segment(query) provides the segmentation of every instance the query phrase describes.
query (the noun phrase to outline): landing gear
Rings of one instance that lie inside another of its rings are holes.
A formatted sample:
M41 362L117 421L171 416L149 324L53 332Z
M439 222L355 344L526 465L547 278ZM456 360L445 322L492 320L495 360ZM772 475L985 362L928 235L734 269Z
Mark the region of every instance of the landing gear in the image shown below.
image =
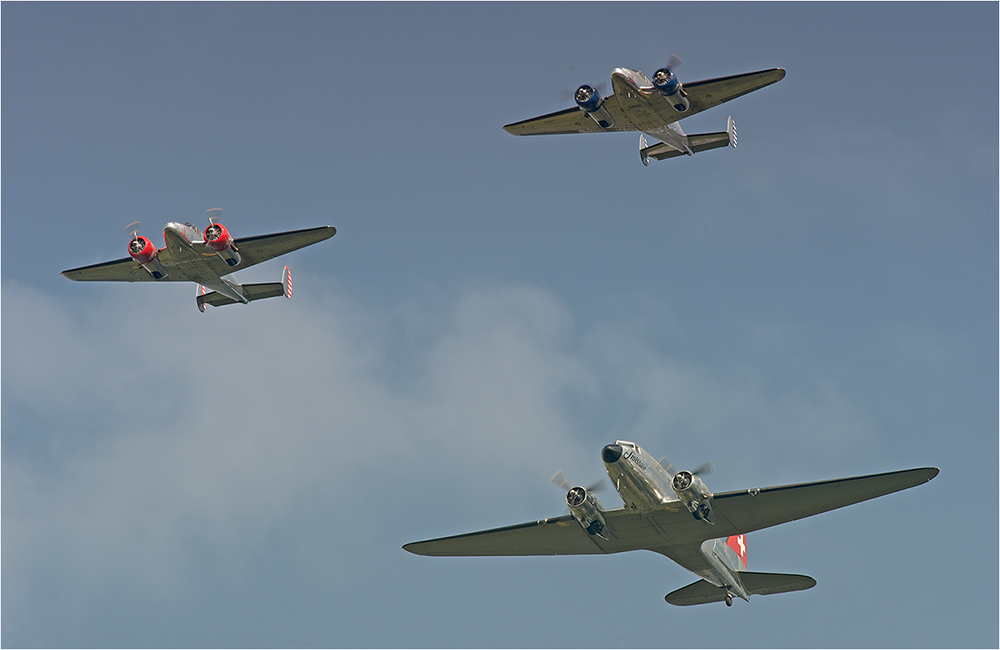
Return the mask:
M725 598L725 602L727 607L731 607L733 603L733 598L731 594L727 593Z

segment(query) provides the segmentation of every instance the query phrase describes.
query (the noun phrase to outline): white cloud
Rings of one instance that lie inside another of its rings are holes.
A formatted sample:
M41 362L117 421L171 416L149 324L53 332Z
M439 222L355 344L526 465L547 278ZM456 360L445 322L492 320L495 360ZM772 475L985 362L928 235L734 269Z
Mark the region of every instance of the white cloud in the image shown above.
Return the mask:
M81 307L8 282L4 284L4 379L3 540L6 615L40 617L38 585L56 583L70 607L85 612L91 600L134 589L177 595L209 564L233 581L249 570L276 530L294 540L300 535L282 530L292 514L307 510L337 533L295 541L296 562L313 565L331 576L352 573L358 553L378 554L374 546L418 537L408 529L425 513L452 517L451 531L464 529L467 513L477 512L501 526L530 506L562 510L558 495L542 484L558 468L580 482L595 479L600 444L629 436L657 456L678 448L726 461L731 476L748 457L762 480L766 455L774 462L839 453L868 432L866 420L831 383L776 393L754 369L716 369L673 358L610 322L581 333L560 298L531 286L469 285L428 308L415 301L392 316L371 312L342 292L198 313L193 305L168 305L154 292L132 292L127 303L107 297Z

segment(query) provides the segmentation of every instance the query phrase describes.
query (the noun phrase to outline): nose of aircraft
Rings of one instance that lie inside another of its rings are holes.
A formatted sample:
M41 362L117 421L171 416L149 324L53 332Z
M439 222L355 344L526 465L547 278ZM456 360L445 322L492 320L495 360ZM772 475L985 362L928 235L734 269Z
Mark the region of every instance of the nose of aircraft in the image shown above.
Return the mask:
M612 444L604 447L601 454L603 461L610 464L618 461L622 455L622 447L617 444Z

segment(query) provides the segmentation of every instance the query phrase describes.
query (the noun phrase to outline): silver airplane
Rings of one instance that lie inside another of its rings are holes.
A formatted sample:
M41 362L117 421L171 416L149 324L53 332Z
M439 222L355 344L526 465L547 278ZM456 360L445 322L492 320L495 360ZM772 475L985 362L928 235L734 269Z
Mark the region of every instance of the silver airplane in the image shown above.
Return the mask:
M666 603L684 606L723 601L731 607L734 596L749 602L750 596L781 593L809 589L817 583L810 576L747 571L746 533L836 509L923 484L938 475L938 468L922 468L831 480L711 494L699 475L711 471L710 463L693 471L671 472L634 443L620 440L604 447L601 454L608 475L624 503L620 508L605 509L589 488L577 486L569 489L565 498L571 514L511 526L406 544L402 549L424 556L515 556L605 554L644 549L665 555L702 579L665 595Z
M574 94L575 107L506 125L502 128L513 135L532 135L640 131L639 154L643 164L648 166L649 158L661 160L727 146L737 147L737 135L733 118L729 117L726 131L687 135L678 124L681 120L784 79L785 69L778 68L682 84L674 71L681 61L673 56L667 66L656 71L651 80L638 70L615 68L611 75L613 94L603 98L592 85L581 85ZM646 135L653 137L658 141L649 146Z
M237 239L233 238L224 225L217 220L223 210L216 208L209 211L209 225L203 232L191 223L168 222L164 227L164 248L157 249L150 239L133 231L128 247L129 257L121 259L63 271L62 275L73 281L161 282L188 281L198 284L196 299L199 310L204 313L206 305L219 306L240 303L244 304L264 298L283 296L291 298L292 282L289 268L285 266L280 283L239 284L236 280L234 272L333 237L337 231L332 225Z

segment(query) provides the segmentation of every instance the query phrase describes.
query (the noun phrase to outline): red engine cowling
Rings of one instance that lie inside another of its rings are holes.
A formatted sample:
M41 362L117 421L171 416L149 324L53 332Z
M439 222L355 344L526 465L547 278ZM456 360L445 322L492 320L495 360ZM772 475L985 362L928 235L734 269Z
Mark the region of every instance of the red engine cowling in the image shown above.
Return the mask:
M240 256L236 248L233 244L233 239L226 228L220 223L213 222L205 229L204 236L206 244L222 258L231 267L239 264L241 260Z
M218 253L229 247L233 239L226 228L221 223L211 223L205 230L204 234L205 240L208 246Z
M133 260L144 268L157 280L167 276L167 271L156 257L158 250L149 239L143 236L139 235L129 242L128 248L130 256Z
M136 236L129 244L128 248L131 258L141 265L145 265L155 258L157 253L157 249L149 239L143 236Z

